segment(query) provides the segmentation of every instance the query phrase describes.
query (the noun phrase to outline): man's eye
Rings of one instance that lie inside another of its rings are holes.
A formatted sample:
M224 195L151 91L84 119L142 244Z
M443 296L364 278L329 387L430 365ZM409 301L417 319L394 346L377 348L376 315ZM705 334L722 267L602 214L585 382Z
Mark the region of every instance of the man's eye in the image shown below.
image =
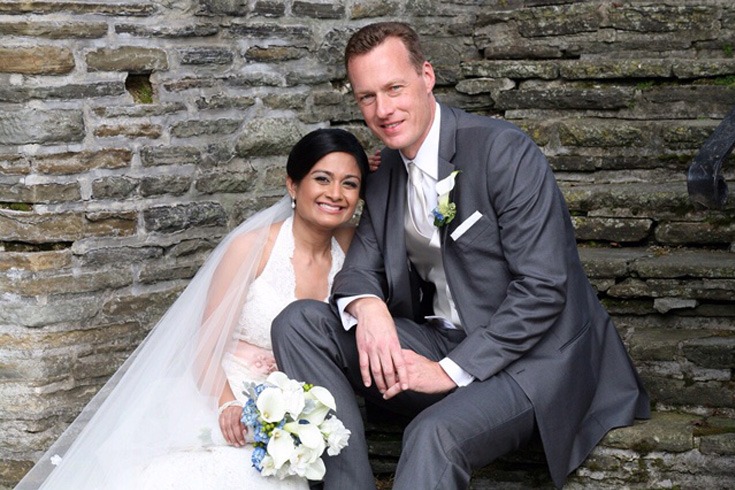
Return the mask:
M365 105L372 103L373 99L374 101L374 96L372 95L363 95L365 96L361 96L359 99L360 104Z

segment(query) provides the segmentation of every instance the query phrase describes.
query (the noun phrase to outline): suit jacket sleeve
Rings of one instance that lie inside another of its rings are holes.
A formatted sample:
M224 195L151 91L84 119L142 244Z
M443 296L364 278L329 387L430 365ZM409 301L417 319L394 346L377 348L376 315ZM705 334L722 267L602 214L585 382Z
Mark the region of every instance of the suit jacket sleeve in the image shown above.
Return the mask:
M576 257L576 244L565 203L546 160L538 147L518 129L508 125L509 129L497 130L475 155L476 162L472 170L459 175L457 185L481 186L484 181L486 188L474 190L473 202L483 208L483 221L477 224L480 233L473 237L462 236L455 244L447 234L445 243L454 248L446 254L453 264L450 280L455 301L476 313L469 324L464 326L469 336L449 354L450 358L466 371L481 380L490 377L525 355L555 327L567 300L569 263ZM463 145L477 145L479 134L459 129L457 143L458 157ZM463 238L470 243L460 243Z
M385 272L384 259L371 223L369 212L366 205L363 210L357 230L348 250L343 267L335 277L332 290L332 300L335 301L339 298L360 295L374 295L386 301L388 294L388 290Z

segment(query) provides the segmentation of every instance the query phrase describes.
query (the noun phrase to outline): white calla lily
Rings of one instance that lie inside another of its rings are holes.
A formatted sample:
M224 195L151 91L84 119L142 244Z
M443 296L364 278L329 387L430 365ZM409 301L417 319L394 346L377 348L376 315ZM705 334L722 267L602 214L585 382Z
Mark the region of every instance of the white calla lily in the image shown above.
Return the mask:
M441 196L449 193L453 189L455 185L455 181L456 177L459 172L460 171L456 170L451 172L449 176L439 181L435 185L435 189L438 196Z
M307 422L291 422L284 425L283 429L297 436L303 445L316 451L320 454L323 452L326 447L326 443L318 426Z
M331 412L336 410L336 401L328 390L319 386L310 387L304 383L289 379L283 372L277 371L270 374L265 383L258 385L254 383L245 386L245 392L254 402L250 402L253 432L258 431L259 440L266 441L265 456L262 450L254 451L252 459L253 465L265 476L274 476L280 479L295 475L312 480L323 480L326 469L321 456L326 451L332 456L338 454L347 444L350 432Z
M296 451L292 454L290 461L290 466L292 473L302 477L307 477L314 462L320 459L320 453L304 445L296 446Z
M286 430L275 428L267 445L267 452L273 459L273 465L276 469L280 469L283 464L289 461L290 457L296 446L295 445L292 437Z
M322 480L326 472L325 464L321 458L317 458L316 460L307 466L304 476L309 480L316 481Z
M264 476L272 476L276 475L277 471L274 460L270 455L265 455L261 462L261 468L262 466L261 474Z
M270 373L266 380L266 383L282 388L290 379L286 374L280 371L275 371Z
M305 420L317 426L323 422L330 411L330 408L315 400L311 399L307 399L305 407L300 416L300 419Z
M261 392L256 402L256 405L263 419L270 423L274 423L280 421L286 413L286 400L282 390L278 388L267 388Z
M308 391L309 395L319 402L332 410L336 410L336 402L333 395L326 388L319 386L314 386Z

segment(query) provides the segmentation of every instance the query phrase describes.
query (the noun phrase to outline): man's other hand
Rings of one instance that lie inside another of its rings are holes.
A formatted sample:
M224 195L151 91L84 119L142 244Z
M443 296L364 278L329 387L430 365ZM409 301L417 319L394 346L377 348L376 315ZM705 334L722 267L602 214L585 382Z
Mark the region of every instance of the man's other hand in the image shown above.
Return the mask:
M394 321L383 301L377 298L360 298L349 305L348 310L358 321L355 332L361 375L365 386L370 388L373 379L380 393L385 393L388 388L396 384L400 386L404 384L402 380L408 377L405 367L402 350L399 341Z
M409 390L422 393L431 394L439 394L448 392L457 387L454 381L450 378L438 362L433 361L411 350L403 349L402 351L405 368L408 377L400 379L401 383L396 383L390 386L383 394L384 399L389 399L403 391Z

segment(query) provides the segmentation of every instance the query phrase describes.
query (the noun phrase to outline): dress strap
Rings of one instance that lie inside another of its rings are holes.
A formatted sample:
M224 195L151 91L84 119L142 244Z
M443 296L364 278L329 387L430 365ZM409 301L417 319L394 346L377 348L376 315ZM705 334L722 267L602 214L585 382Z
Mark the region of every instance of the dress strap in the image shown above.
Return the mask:
M269 258L261 274L265 280L276 286L276 290L281 291L286 294L289 301L295 300L296 281L292 261L295 248L292 227L293 219L290 215L282 224L277 236Z
M289 301L295 300L296 280L292 261L294 254L295 244L293 234L293 217L289 216L282 224L276 239L268 261L260 275L275 286L277 290L287 292ZM330 291L335 276L344 263L345 255L336 239L332 237L331 244L331 266L328 276L328 290ZM323 300L328 301L328 296Z

